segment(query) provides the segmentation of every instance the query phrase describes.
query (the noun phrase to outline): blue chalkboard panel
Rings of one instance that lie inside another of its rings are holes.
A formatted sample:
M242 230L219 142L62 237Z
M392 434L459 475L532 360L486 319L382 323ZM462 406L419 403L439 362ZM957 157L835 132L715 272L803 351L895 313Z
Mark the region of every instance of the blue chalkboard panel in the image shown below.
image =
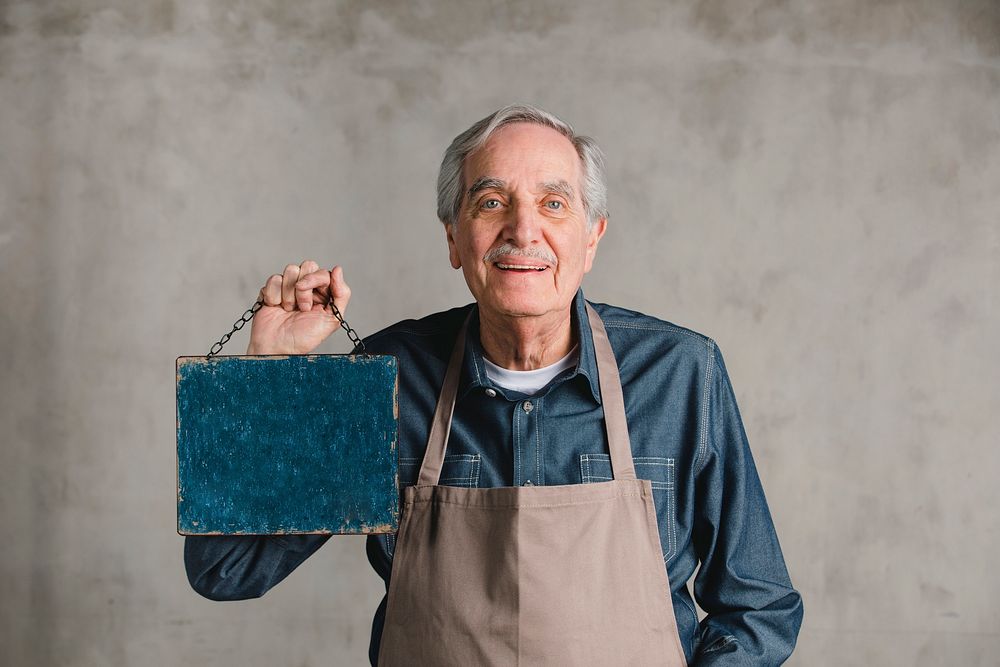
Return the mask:
M303 533L358 534L396 531L399 511L397 479L397 364L396 357L367 355L301 355L293 356L248 356L178 357L176 365L177 380L178 532L182 534L288 534Z

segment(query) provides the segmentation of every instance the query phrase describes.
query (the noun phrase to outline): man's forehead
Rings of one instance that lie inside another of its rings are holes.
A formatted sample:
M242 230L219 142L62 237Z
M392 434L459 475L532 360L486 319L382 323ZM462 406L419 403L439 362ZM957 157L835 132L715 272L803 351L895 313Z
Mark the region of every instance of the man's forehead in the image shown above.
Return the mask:
M463 166L464 182L470 186L482 180L502 181L509 186L514 179L522 180L527 177L528 182L519 184L546 190L579 182L581 168L579 156L571 141L559 132L547 127L524 123L518 123L503 127L496 131L484 145L469 155Z

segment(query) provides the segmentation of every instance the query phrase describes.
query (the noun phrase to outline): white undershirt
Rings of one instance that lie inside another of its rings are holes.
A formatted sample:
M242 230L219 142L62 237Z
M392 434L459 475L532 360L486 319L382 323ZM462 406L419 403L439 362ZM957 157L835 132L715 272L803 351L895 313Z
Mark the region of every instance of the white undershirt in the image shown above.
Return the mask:
M565 370L574 367L578 360L578 346L574 346L568 354L551 365L538 369L522 371L506 369L495 364L484 358L486 366L486 375L493 383L501 387L529 395L533 395L547 385L552 379Z

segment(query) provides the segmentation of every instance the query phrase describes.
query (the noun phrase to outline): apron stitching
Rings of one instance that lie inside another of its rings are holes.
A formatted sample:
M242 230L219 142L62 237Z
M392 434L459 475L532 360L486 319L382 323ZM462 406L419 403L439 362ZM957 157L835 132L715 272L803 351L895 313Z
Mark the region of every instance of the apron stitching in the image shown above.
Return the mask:
M434 502L451 505L463 506L470 509L495 510L527 509L538 508L547 508L598 504L625 498L641 498L644 496L641 494L623 494L595 500L589 500L571 501L559 503L539 503L515 505L503 505L485 506L475 505L438 498L428 499L416 499L407 504L428 504Z

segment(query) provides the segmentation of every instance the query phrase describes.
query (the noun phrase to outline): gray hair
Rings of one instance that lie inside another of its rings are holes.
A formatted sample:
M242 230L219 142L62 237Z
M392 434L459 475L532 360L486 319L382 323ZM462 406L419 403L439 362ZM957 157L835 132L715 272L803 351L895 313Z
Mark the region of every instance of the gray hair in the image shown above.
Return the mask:
M576 134L570 125L549 112L530 105L510 105L500 109L477 122L456 137L446 151L441 166L438 179L437 214L442 223L453 226L457 222L465 192L462 171L466 157L485 144L492 134L505 125L521 122L532 123L554 129L571 141L581 160L583 179L581 196L590 228L600 219L608 217L607 204L607 190L603 152L591 137Z

